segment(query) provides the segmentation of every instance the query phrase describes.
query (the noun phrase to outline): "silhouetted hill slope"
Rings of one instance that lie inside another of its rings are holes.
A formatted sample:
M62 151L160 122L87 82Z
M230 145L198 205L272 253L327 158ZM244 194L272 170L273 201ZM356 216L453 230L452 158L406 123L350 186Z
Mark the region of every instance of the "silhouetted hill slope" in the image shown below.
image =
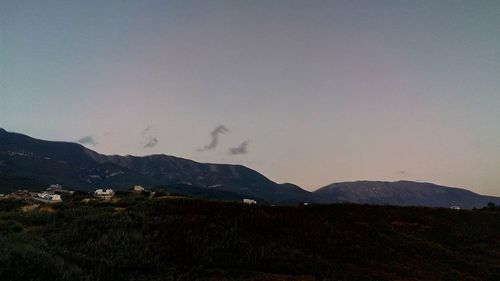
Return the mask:
M127 195L111 202L96 202L84 203L78 200L51 205L42 205L30 211L25 208L23 202L0 201L0 280L89 280L122 280L133 281L156 280L230 280L247 281L378 280L500 280L500 214L496 212L462 211L416 207L370 206L349 204L291 207L254 206L197 200L153 199Z
M215 189L240 194L247 197L263 199L270 202L297 202L310 197L310 193L294 185L288 184L277 184L259 173L241 165L213 164L199 163L191 160L165 155L153 155L141 157L130 156L106 155L100 154L75 143L38 140L24 135L0 130L0 187L5 191L19 188L20 186L28 188L40 187L54 183L58 183L68 187L88 190L97 187L104 187L108 186L119 189L127 189L136 184L151 186L173 185L182 183L199 188Z
M175 188L175 192L191 196L207 198L211 196L215 199L222 199L244 197L258 199L273 203L287 203L308 202L319 203L346 202L360 203L449 207L456 204L463 208L481 207L490 202L500 203L500 199L496 197L484 196L462 189L446 187L432 184L404 181L390 182L367 181L336 183L322 188L312 193L292 184L277 184L256 171L240 165L198 163L191 160L165 155L151 155L142 157L111 155L103 155L75 143L38 140L25 135L7 132L0 128L0 192L7 192L21 188L40 189L54 183L58 183L68 188L90 190L99 187L110 187L124 190L138 184L150 187L164 187ZM210 192L212 190L222 192Z
M379 181L357 181L353 182L345 182L332 184L319 189L314 192L323 202L346 202L376 204L406 205L421 206L442 207L459 206L463 208L482 207L489 202L500 203L500 198L496 197L480 195L464 189L441 186L430 183L425 183L406 181L389 182Z

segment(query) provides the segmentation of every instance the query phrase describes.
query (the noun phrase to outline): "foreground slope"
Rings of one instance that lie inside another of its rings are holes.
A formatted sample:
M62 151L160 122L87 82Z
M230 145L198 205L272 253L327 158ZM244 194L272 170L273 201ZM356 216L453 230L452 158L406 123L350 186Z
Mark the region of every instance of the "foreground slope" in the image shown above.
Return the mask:
M0 280L250 280L492 280L500 280L500 214L475 211L457 211L446 209L353 205L325 205L293 207L247 206L241 204L210 202L195 200L147 200L139 198L122 198L112 203L92 203L70 202L21 211L22 203L0 201Z
M236 193L247 197L263 199L270 202L300 201L311 196L310 193L293 184L277 184L256 171L240 165L216 164L206 164L167 155L153 155L141 157L115 155L111 156L100 154L75 143L38 140L21 134L13 133L0 129L0 183L4 192L22 187L30 188L46 186L55 182L74 189L90 190L96 187L104 187L109 186L120 189L126 189L138 184L149 186L165 186L181 184L191 185L199 188L214 189Z
M375 204L385 204L407 206L421 206L442 207L459 206L462 208L469 208L486 206L488 202L500 203L500 198L496 197L480 195L464 189L441 186L430 183L425 183L406 181L389 182L377 181L356 181L352 182L335 183L321 188L314 192L323 202L345 202Z

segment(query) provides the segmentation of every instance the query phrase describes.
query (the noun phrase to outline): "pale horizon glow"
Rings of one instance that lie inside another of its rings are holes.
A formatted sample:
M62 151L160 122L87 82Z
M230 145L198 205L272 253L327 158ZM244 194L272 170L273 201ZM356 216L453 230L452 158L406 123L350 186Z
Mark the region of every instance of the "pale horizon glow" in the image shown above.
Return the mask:
M0 7L0 128L47 140L80 141L89 148L104 154L166 154L202 162L243 164L278 182L291 182L311 191L334 182L358 180L413 180L465 188L483 194L500 196L500 1L471 1L280 1L52 1L1 1ZM217 126L224 126L227 131L210 135ZM211 145L216 135L216 146Z

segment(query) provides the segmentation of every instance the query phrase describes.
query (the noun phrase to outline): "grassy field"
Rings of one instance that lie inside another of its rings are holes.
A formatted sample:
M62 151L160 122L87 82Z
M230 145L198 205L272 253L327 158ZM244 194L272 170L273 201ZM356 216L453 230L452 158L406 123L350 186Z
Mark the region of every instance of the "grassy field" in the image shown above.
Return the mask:
M500 215L493 212L457 211L442 209L337 204L336 205L289 207L253 206L241 204L178 199L166 200L128 196L114 202L68 202L52 205L42 205L35 209L23 207L25 203L18 201L0 200L0 280L500 280Z

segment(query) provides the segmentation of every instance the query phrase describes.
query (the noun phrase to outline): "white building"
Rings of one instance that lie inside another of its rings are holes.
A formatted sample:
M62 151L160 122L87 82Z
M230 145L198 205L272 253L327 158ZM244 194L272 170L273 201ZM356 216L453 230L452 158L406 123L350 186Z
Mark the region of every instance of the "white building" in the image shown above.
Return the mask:
M258 203L254 200L252 199L245 199L247 198L243 199L243 203L246 204L256 204Z
M38 193L33 196L33 199L44 202L49 203L62 202L62 199L60 195L56 194L50 194L46 192L40 192L42 193Z
M136 192L141 192L145 191L145 188L141 186L137 185L133 187L133 191Z
M98 189L94 191L94 196L99 197L113 197L114 195L114 191L112 189L108 189L104 190L102 189Z

